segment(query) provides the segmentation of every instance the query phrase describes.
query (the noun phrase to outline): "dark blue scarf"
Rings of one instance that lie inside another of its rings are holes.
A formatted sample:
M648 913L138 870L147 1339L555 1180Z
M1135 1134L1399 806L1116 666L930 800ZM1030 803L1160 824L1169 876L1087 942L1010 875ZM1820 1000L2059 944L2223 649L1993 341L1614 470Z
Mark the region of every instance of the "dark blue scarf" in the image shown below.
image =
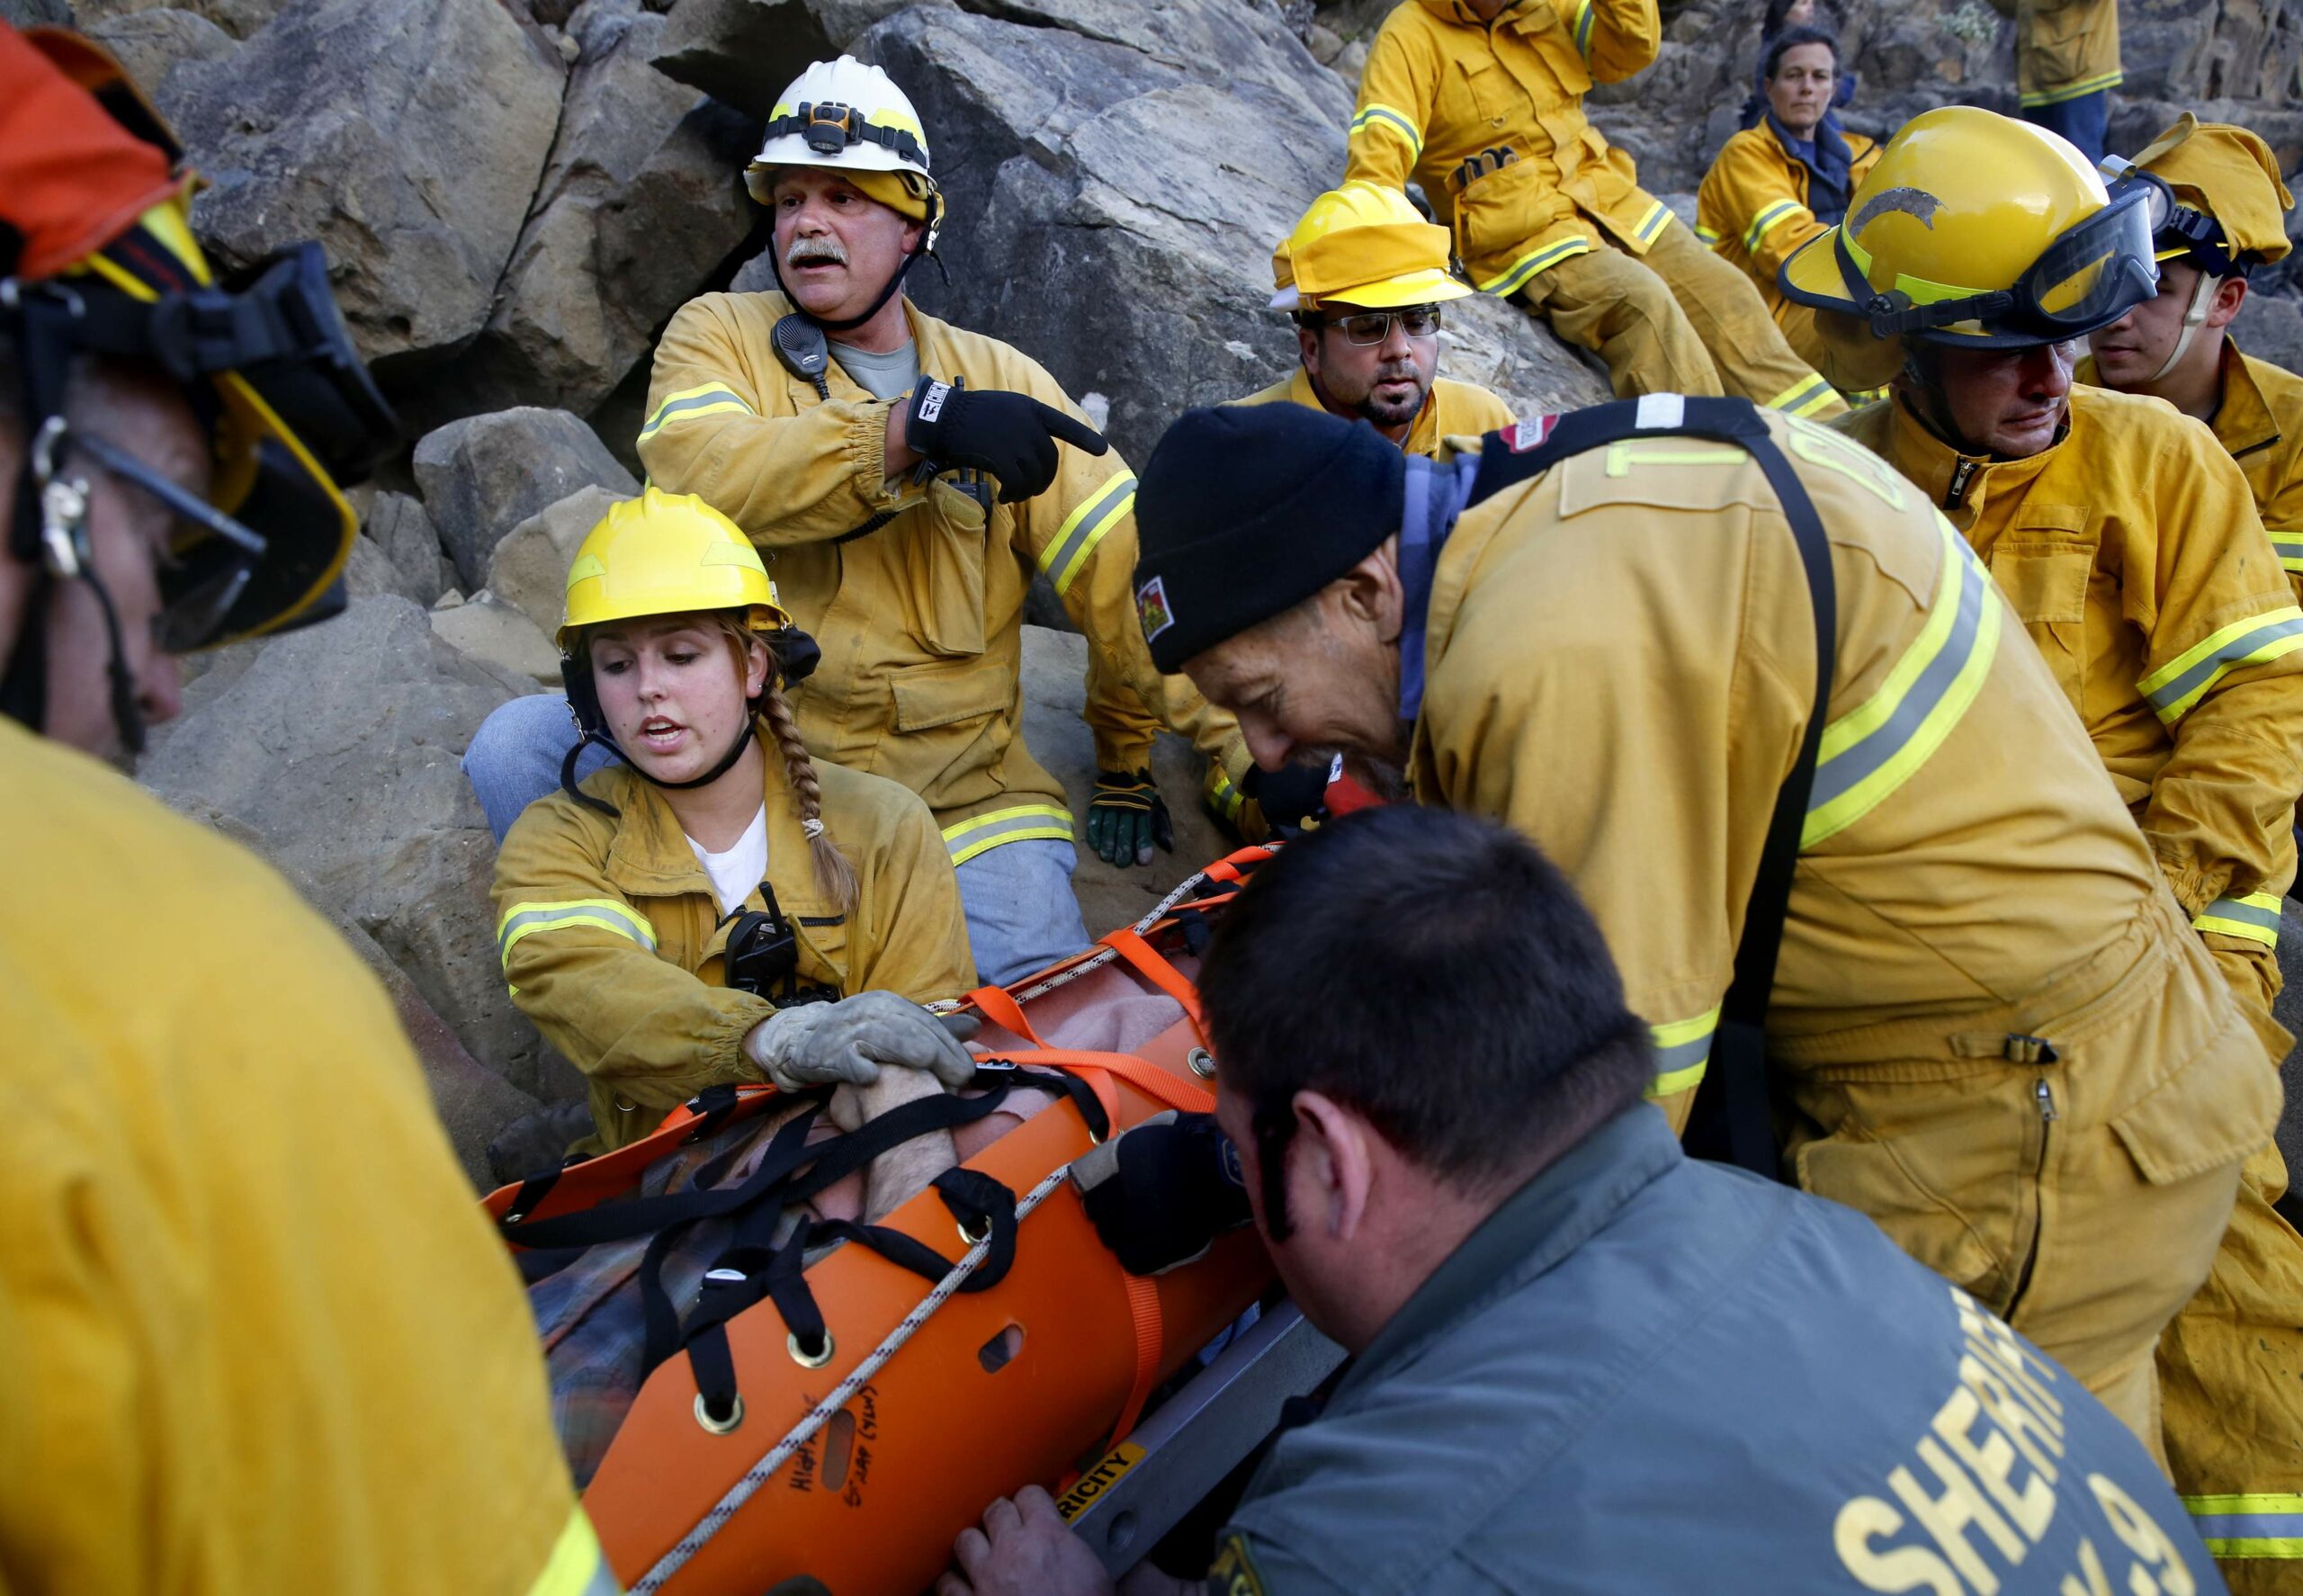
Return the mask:
M1827 111L1812 140L1797 139L1788 131L1770 109L1764 119L1782 148L1809 173L1807 207L1818 221L1835 226L1844 219L1850 189L1851 154L1834 111Z

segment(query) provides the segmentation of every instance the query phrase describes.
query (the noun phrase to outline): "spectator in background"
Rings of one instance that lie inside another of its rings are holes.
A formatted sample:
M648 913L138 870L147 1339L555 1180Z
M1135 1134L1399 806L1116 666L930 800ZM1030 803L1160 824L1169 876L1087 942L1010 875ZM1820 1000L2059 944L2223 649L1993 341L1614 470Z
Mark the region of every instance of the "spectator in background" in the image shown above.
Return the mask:
M1816 28L1834 34L1842 22L1837 8L1822 4L1822 0L1770 0L1762 22L1752 90L1740 112L1740 126L1745 130L1757 126L1768 110L1767 85L1770 48L1780 34L1792 28ZM1850 104L1857 86L1857 74L1850 71L1839 74L1831 103L1834 109Z
M2122 82L2117 0L1990 0L1998 13L2015 21L2019 95L2022 119L2061 135L2079 148L2092 165L2104 157L2109 90Z
M1817 25L1793 25L1773 35L1763 49L1760 80L1768 105L1761 121L1730 138L1698 188L1697 235L1705 244L1751 276L1793 351L1812 366L1824 358L1812 309L1786 299L1776 283L1778 270L1794 250L1842 220L1850 193L1879 157L1872 139L1843 130L1832 105L1840 85L1836 40Z

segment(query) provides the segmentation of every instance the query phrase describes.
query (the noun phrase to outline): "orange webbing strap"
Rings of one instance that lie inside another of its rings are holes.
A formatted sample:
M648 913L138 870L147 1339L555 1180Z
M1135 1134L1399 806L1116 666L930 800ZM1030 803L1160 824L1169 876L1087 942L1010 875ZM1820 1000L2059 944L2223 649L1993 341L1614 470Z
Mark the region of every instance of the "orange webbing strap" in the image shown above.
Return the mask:
M1003 987L986 985L969 993L963 1000L972 1005L995 1024L1038 1047L1045 1046L1018 1003Z
M1183 974L1151 947L1144 938L1132 928L1122 928L1099 939L1138 973L1181 1006L1204 1044L1207 1036L1196 989Z
M1194 1082L1135 1056L1123 1054L1080 1051L1048 1050L1020 1055L1013 1062L1025 1066L1053 1068L1086 1077L1094 1084L1099 1076L1122 1080L1169 1107L1187 1113L1204 1114L1214 1111L1214 1096ZM1113 1105L1106 1098L1107 1110Z
M1164 1334L1157 1283L1149 1278L1124 1273L1130 1315L1135 1340L1135 1368L1132 1385L1107 1447L1116 1446L1130 1434L1157 1380Z

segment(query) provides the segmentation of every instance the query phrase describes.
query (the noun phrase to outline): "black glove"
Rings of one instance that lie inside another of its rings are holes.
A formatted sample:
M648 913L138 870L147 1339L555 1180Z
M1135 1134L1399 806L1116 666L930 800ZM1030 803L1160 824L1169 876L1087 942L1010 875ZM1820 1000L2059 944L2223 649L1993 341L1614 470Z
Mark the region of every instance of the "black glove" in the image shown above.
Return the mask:
M1241 784L1241 795L1259 809L1269 835L1289 839L1315 829L1325 817L1325 795L1331 770L1328 764L1289 763L1276 773L1252 766Z
M1249 1223L1251 1214L1238 1154L1210 1114L1182 1115L1172 1109L1152 1116L1072 1161L1069 1174L1100 1238L1132 1275L1156 1275L1190 1262L1207 1251L1214 1238Z
M1153 847L1173 853L1175 837L1170 815L1148 770L1138 770L1133 776L1122 772L1098 771L1088 815L1088 832L1090 847L1107 863L1119 867L1152 863Z
M968 467L986 471L1000 482L999 502L1011 503L1044 493L1053 480L1059 461L1055 444L1061 440L1098 457L1108 452L1108 444L1098 433L1068 415L1022 393L994 390L969 390L958 381L949 384L929 378L922 381L913 395L906 421L906 444L940 468Z

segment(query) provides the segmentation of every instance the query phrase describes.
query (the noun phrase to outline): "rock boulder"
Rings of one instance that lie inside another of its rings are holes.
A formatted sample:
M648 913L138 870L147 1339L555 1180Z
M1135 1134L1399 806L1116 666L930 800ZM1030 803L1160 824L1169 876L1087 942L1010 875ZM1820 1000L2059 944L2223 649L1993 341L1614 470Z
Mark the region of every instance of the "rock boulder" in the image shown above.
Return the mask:
M160 99L211 185L195 202L195 220L202 238L224 266L244 265L290 241L316 237L327 247L335 288L361 350L390 377L391 363L454 350L482 327L552 145L566 67L540 36L492 0L296 0L228 58L184 63L161 85Z
M671 22L630 0L588 0L568 22L568 36L581 50L569 83L551 156L480 338L434 395L435 407L488 408L541 400L587 414L649 355L656 331L678 306L727 273L752 228L755 211L742 187L740 169L757 148L757 124L659 72L647 58Z
M569 1095L548 1071L543 1043L508 1000L496 953L488 894L494 844L456 762L482 717L526 685L484 668L435 638L425 610L396 596L358 598L343 616L324 625L280 636L211 670L186 688L184 714L157 735L139 778L177 808L229 816L329 912L360 928L408 978L469 1052L518 1090L535 1097Z
M429 515L462 586L470 591L483 586L495 546L520 523L585 486L604 487L620 498L637 494L640 484L610 453L588 426L568 411L525 407L457 420L426 435L416 446L413 467Z

